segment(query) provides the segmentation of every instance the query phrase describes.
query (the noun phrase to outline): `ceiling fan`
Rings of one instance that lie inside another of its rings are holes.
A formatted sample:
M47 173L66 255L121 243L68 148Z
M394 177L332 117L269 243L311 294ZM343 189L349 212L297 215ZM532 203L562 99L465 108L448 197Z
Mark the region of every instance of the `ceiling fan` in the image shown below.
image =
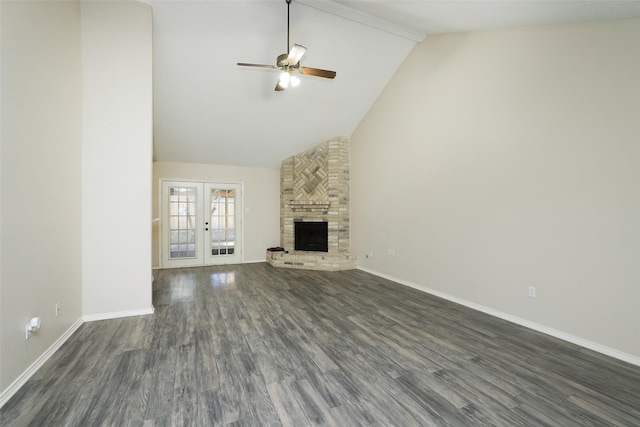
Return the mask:
M295 87L301 82L294 73L296 71L302 74L331 79L335 78L337 72L333 71L309 67L304 67L300 65L300 61L307 49L303 46L294 43L289 50L290 42L289 13L290 5L292 0L285 0L287 4L287 48L290 52L279 55L276 60L276 65L257 64L247 63L237 63L238 66L265 68L280 70L282 71L274 91L282 91L291 86Z

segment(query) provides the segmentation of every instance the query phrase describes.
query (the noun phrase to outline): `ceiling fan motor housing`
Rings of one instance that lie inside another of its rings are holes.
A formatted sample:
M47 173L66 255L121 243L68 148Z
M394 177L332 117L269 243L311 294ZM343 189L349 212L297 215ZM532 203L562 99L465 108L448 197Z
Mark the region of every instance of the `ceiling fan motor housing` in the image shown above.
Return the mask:
M296 64L289 64L288 60L289 54L287 53L286 53L279 55L277 58L277 66L280 67L289 67L294 65Z

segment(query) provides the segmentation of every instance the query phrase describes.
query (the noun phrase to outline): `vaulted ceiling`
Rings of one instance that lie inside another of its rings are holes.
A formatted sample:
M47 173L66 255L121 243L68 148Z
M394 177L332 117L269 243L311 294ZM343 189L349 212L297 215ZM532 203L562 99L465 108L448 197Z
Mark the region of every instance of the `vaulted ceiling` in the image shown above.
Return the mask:
M153 7L154 47L154 146L157 160L277 168L283 159L320 143L334 136L350 136L382 90L417 42L430 34L537 25L542 25L640 17L640 1L530 1L508 0L504 1L294 0L291 5L291 42L308 48L301 65L334 70L338 73L334 80L303 76L299 87L280 92L273 91L279 74L276 70L238 67L237 62L274 64L277 56L287 51L287 6L284 0L213 0L187 1L146 0Z

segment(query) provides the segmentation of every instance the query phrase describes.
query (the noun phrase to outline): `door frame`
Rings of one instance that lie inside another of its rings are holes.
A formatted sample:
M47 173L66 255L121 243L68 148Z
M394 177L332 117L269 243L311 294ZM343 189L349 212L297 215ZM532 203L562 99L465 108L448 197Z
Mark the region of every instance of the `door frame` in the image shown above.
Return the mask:
M225 261L224 255L220 257L221 262L211 262L211 257L205 253L207 245L203 238L210 235L204 231L205 213L209 209L204 209L209 197L204 193L208 186L213 186L217 188L223 188L226 186L237 186L240 193L238 197L239 207L236 211L236 219L239 223L239 232L236 231L235 240L236 244L239 248L236 259L233 263L244 263L244 182L222 181L205 181L189 179L177 179L161 178L158 187L159 196L158 199L159 205L158 260L160 269L188 267L193 266L220 265L228 264L230 263ZM200 231L200 237L195 240L200 241L201 254L194 260L186 260L183 262L169 263L175 265L167 265L168 258L165 258L168 249L167 220L165 185L172 185L170 184L190 186L188 185L199 186L200 211L196 220L197 224L196 226Z

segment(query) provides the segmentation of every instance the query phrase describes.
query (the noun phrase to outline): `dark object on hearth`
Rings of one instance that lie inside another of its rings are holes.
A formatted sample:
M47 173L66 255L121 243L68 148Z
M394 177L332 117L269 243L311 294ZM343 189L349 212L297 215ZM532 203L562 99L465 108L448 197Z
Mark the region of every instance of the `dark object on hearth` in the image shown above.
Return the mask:
M268 248L267 251L272 252L284 252L285 250L284 248L280 247L270 247L272 248Z

